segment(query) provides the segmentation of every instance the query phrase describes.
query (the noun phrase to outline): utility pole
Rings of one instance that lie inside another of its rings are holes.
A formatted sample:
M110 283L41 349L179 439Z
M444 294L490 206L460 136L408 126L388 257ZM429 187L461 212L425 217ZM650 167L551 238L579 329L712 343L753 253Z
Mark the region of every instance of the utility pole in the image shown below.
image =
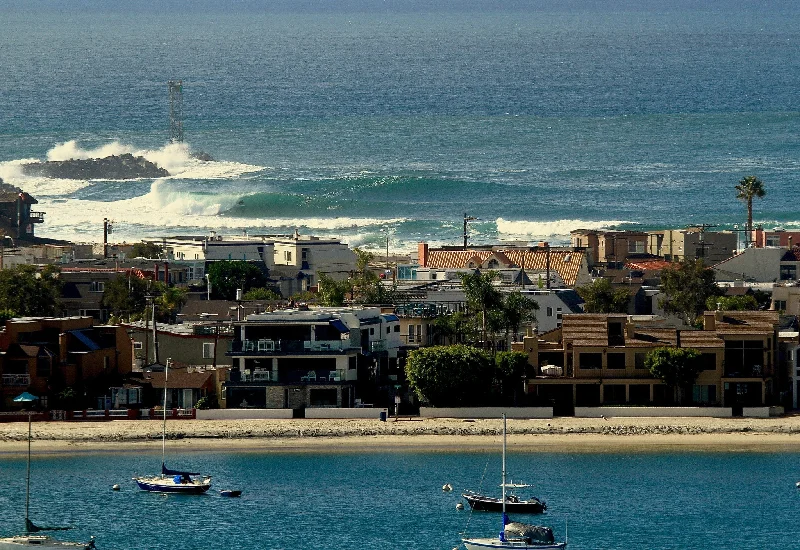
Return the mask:
M108 218L103 218L103 257L105 260L108 256L108 234L110 230Z
M478 218L470 216L469 217L465 211L463 219L463 249L467 251L468 243L468 222L477 220Z
M714 224L707 224L703 223L692 227L695 227L699 229L699 239L700 253L699 258L704 260L705 256L705 247L707 246L705 243L704 236L705 230L711 228L718 226Z

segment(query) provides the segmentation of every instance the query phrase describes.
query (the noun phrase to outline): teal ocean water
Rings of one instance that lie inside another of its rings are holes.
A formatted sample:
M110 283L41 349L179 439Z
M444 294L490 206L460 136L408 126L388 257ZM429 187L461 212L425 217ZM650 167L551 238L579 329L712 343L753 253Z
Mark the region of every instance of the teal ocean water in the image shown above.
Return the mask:
M218 230L227 233L301 232L342 238L351 244L380 249L388 226L393 249L410 250L419 239L442 245L459 243L463 212L481 218L472 225L474 243L515 240L564 242L573 228L653 228L701 223L730 228L746 219L732 187L745 175L756 174L764 180L768 196L756 203L755 221L771 226L798 228L800 43L800 7L793 1L706 0L518 1L482 1L350 0L339 2L248 0L236 3L81 0L66 4L44 0L7 0L0 4L0 177L34 194L46 216L40 235L100 241L103 217L112 218L118 240ZM141 153L171 171L172 177L158 180L80 182L23 176L22 162L101 156L121 152ZM183 80L186 145L168 146L168 80ZM207 151L217 162L192 160L188 151Z
M499 484L500 456L480 453L360 453L356 450L329 455L254 452L175 455L169 460L172 466L197 468L214 476L212 492L204 496L163 496L139 491L130 477L155 471L161 454L89 454L36 457L33 463L32 518L40 524L74 525L76 529L61 534L76 541L94 535L101 550L304 549L352 550L357 548L388 549L449 550L457 546L465 529L472 536L491 536L499 532L499 515L455 510L459 490L479 488L494 492ZM535 494L547 500L549 510L537 519L551 526L561 539L568 530L570 550L606 550L711 548L719 550L800 548L796 526L800 492L794 485L800 477L800 455L796 453L568 454L509 454L508 468L515 478L535 484ZM22 525L24 513L25 461L0 457L0 507L3 517L0 534L9 534ZM213 491L222 488L243 489L240 499L221 498ZM453 484L452 494L441 491L443 483ZM110 489L117 482L123 487L118 493Z

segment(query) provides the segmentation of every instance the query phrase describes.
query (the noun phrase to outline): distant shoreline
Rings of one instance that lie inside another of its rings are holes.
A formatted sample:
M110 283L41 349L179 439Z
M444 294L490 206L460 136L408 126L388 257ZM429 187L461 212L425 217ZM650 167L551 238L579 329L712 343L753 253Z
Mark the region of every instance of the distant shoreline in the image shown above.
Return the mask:
M496 452L500 445L501 421L497 419L478 419L471 421L452 419L435 419L392 421L384 422L373 420L224 420L209 421L191 420L169 421L167 425L168 448L174 452L301 452L324 453L382 452ZM541 420L508 420L510 452L571 452L630 453L683 451L688 452L800 452L800 415L781 418L760 419L672 418L620 418L598 419L560 418ZM33 424L33 441L36 454L125 453L157 453L161 451L161 423L154 421L122 421L104 422L43 422ZM0 458L27 453L27 423L0 423Z

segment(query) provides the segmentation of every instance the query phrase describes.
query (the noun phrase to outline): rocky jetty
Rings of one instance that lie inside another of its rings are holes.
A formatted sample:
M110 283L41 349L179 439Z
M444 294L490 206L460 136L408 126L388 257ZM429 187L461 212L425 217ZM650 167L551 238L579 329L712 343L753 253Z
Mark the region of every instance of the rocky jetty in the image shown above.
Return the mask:
M170 175L168 171L142 157L127 153L120 155L114 155L99 159L73 159L62 161L51 161L40 163L31 163L23 165L23 172L27 175L55 178L84 180L95 179L105 179L122 180L140 178L155 178L166 177Z

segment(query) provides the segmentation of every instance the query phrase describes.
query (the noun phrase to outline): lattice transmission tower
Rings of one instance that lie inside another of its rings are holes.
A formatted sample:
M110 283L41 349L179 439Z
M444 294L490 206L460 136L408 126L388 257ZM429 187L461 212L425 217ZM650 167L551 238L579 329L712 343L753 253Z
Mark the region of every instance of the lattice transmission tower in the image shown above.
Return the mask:
M182 81L168 81L169 93L170 115L170 142L175 143L179 143L184 141L183 121L183 108Z

